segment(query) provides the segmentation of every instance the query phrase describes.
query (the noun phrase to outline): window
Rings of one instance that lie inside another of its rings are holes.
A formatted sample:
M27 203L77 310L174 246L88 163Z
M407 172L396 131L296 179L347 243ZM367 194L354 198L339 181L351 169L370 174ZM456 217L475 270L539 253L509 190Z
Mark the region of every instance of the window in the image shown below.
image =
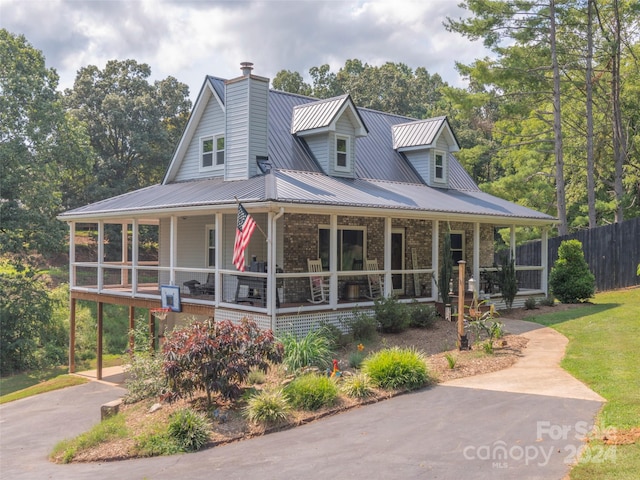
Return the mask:
M336 162L335 166L336 170L343 171L347 171L350 169L349 154L349 137L336 136Z
M225 157L225 140L223 135L204 137L201 140L201 169L210 169L216 167L220 167L224 165Z
M213 137L207 137L203 138L201 142L202 168L208 168L212 167L213 163Z
M361 270L365 256L364 248L365 242L365 227L350 227L348 228L339 228L337 232L338 270L342 271ZM330 264L330 229L322 226L319 230L319 256L322 262L323 269L328 271Z
M444 154L441 152L435 152L435 180L441 181L445 181L444 173L445 175Z
M225 141L224 136L217 136L216 139L216 165L220 166L224 165L225 157Z
M216 243L215 234L215 227L211 225L206 226L206 267L215 267L215 247Z
M450 232L451 248L451 254L454 265L457 265L457 261L464 260L464 232Z

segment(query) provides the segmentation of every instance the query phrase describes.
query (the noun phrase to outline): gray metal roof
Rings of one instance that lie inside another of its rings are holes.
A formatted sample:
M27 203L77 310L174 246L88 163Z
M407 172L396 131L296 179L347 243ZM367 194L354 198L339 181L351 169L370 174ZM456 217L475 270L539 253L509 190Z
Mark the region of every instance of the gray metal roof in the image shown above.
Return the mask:
M554 221L552 217L482 192L454 156L450 154L449 189L434 188L426 185L402 153L395 148L394 133L398 133L398 145L408 145L417 141L428 141L437 127L448 121L444 117L416 122L415 119L372 110L353 107L368 130L368 135L357 139L355 170L356 179L335 178L325 175L302 137L292 134L292 118L300 123L298 128L316 128L328 120L350 97L344 96L319 102L314 98L270 90L269 101L268 154L272 169L270 174L260 175L247 180L225 182L220 178L214 178L152 186L69 211L60 215L60 219L87 218L102 216L142 215L147 212L169 209L177 210L218 205L233 205L236 197L245 202L258 202L271 201L300 204L321 204L339 206L362 207L491 216L506 218L523 218L541 221ZM207 80L224 103L224 79L208 76Z
M326 127L331 124L340 109L349 97L346 94L338 97L307 103L293 107L293 115L291 123L291 133L294 134L305 131Z
M396 149L418 146L427 146L432 144L441 128L446 121L446 117L442 116L440 117L396 125L392 128L393 134L393 148Z

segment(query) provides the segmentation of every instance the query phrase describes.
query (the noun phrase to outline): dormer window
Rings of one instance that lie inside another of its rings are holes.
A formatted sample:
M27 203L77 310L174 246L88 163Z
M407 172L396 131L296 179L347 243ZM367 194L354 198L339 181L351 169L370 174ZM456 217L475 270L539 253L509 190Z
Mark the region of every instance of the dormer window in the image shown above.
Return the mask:
M445 173L444 156L444 152L435 152L435 181L445 181Z
M349 137L341 136L336 136L336 160L335 167L336 171L350 171L350 154L349 156L350 148L350 141Z
M201 137L201 170L208 170L223 166L225 161L224 136L222 135L215 136Z

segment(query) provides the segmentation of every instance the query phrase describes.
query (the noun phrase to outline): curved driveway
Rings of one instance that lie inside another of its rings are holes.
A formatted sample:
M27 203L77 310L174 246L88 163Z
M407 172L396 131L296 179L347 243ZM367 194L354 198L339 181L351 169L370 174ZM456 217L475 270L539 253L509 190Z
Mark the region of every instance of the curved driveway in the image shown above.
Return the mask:
M294 429L186 455L95 464L54 465L45 458L57 442L85 431L99 421L99 406L122 395L121 387L95 382L0 405L0 477L10 479L146 479L153 480L183 478L198 479L409 479L563 479L583 445L582 439L602 404L602 399L557 367L557 359L541 361L543 368L535 369L535 355L543 359L549 350L565 349L566 339L552 330L527 323L506 320L507 329L531 337L527 355L515 366L484 378L472 377L467 384L457 380L354 410ZM523 378L533 377L535 393L528 392ZM521 362L533 362L521 369ZM553 387L545 391L545 383Z

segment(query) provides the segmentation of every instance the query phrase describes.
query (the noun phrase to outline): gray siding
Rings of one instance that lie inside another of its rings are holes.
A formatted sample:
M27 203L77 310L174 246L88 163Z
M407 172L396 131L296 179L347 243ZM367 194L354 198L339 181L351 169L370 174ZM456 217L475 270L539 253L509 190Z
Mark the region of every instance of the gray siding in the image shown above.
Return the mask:
M269 92L268 88L268 84L259 80L251 79L250 89L250 111L249 138L250 142L249 149L249 153L248 174L250 178L258 173L256 161L256 156L268 156L268 96Z
M329 169L329 150L330 139L328 134L324 133L322 134L313 135L305 137L305 141L321 167L324 173L328 173Z
M432 159L430 150L425 149L423 150L414 150L405 152L405 155L416 171L422 178L426 184L430 184L431 174Z
M204 172L200 172L200 141L201 137L215 135L224 134L225 130L225 123L224 112L213 95L209 100L201 119L195 130L188 147L184 158L176 175L175 181L182 181L215 176L223 176L223 170L215 170Z

